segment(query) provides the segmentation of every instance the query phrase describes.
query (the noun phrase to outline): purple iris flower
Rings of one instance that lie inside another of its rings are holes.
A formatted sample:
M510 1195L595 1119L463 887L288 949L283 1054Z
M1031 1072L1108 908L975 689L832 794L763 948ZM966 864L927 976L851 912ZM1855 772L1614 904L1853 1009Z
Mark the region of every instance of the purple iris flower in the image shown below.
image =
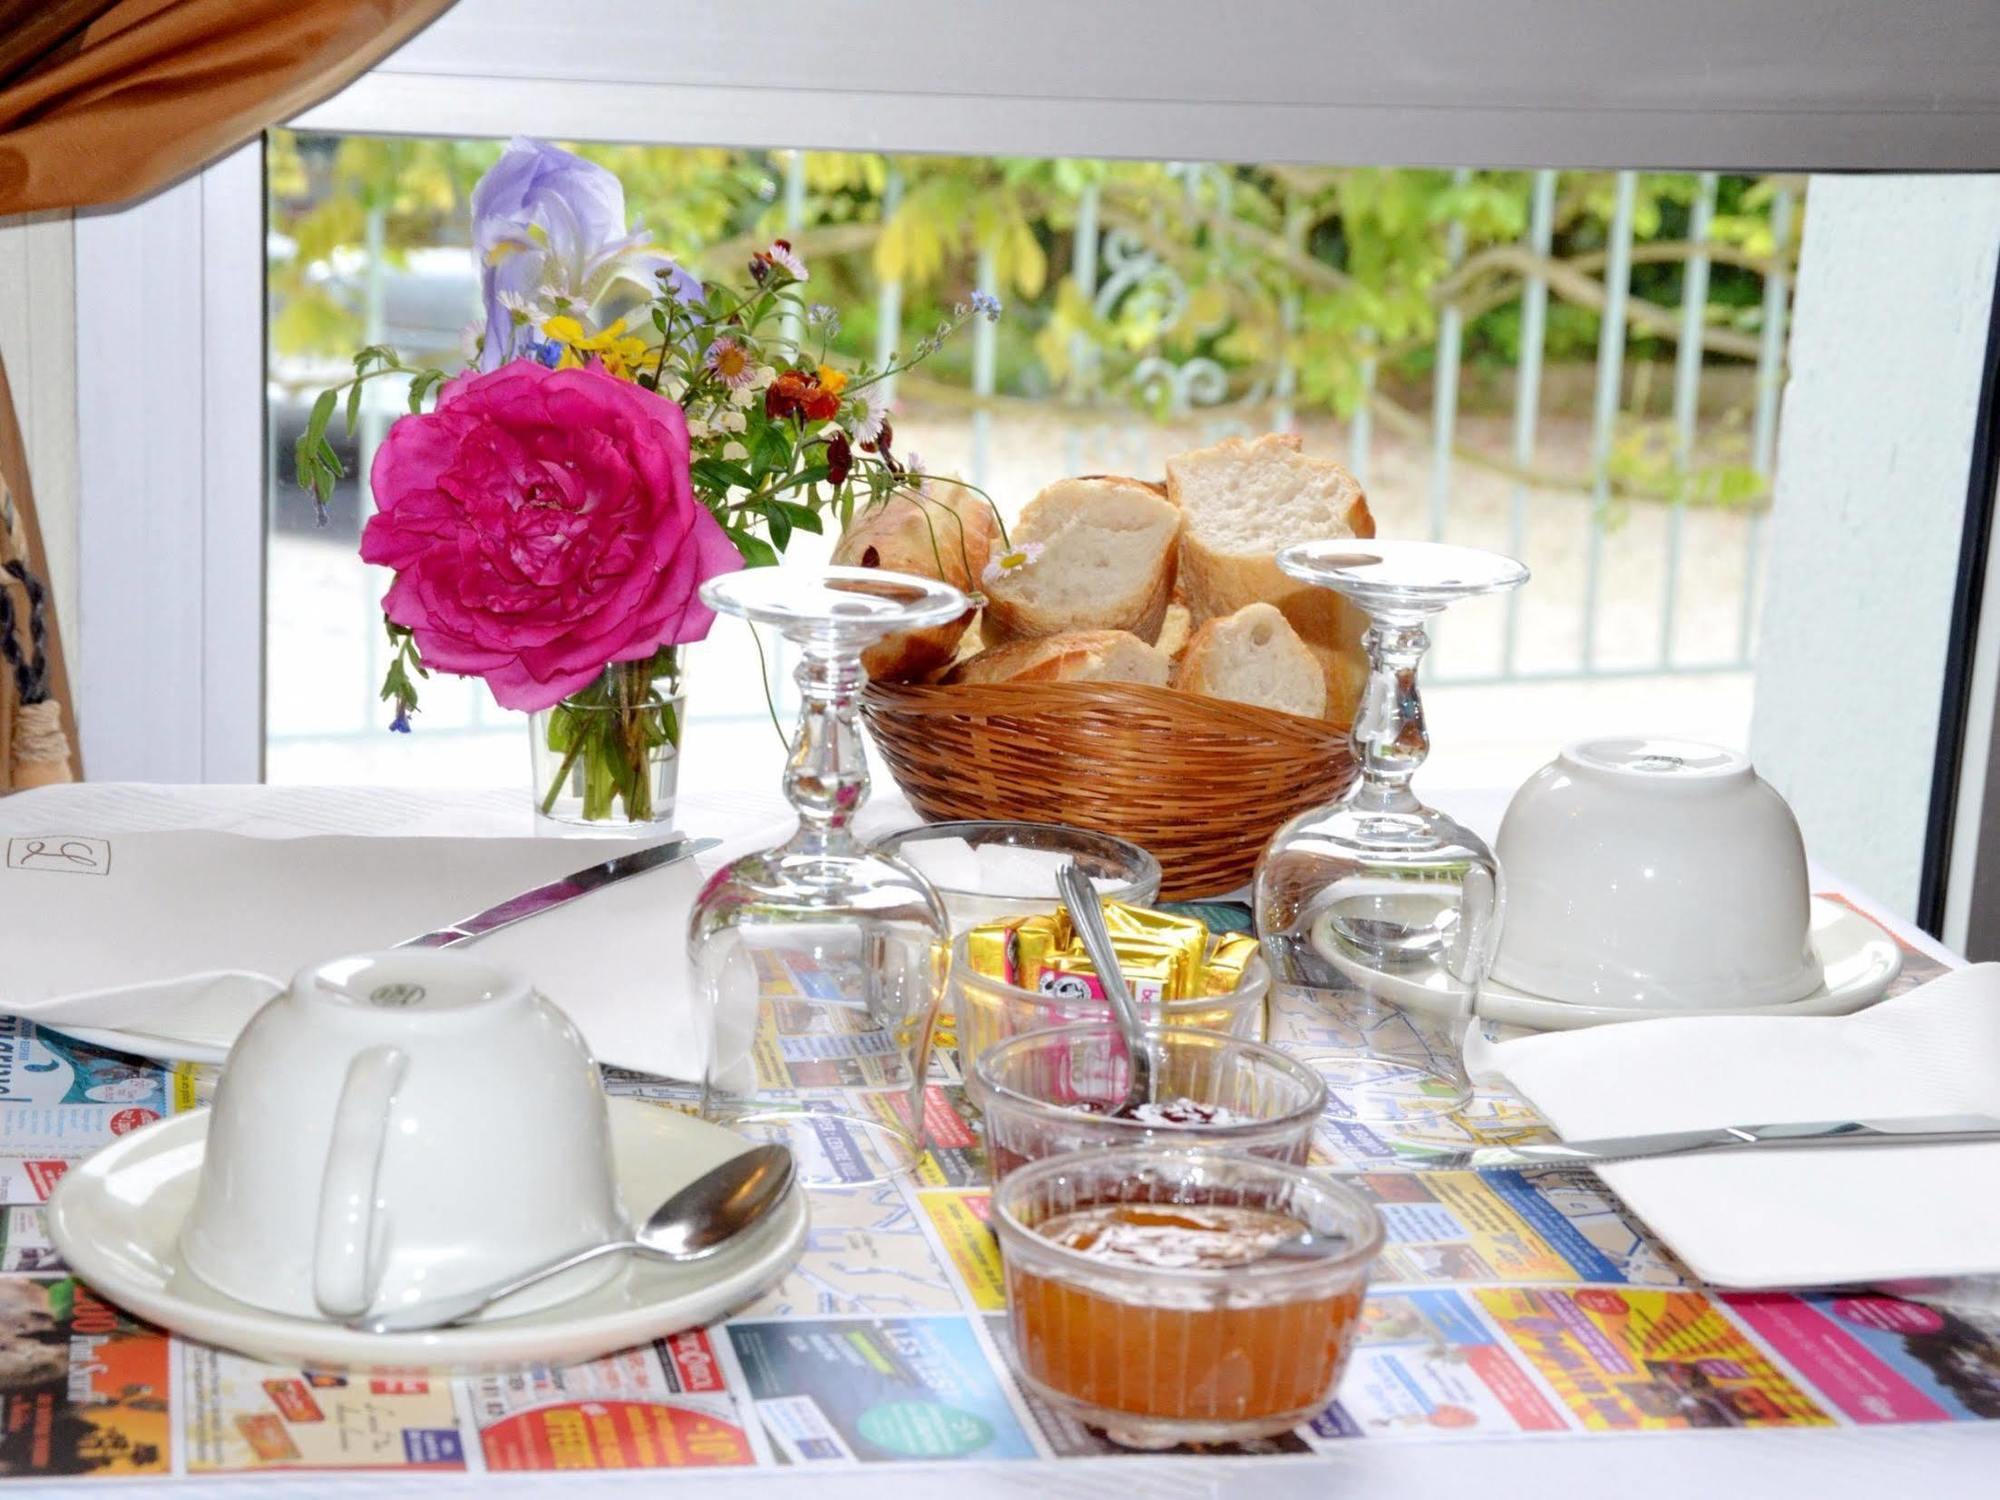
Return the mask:
M649 249L643 226L627 224L622 183L610 170L542 141L517 136L475 187L472 198L473 239L480 266L486 321L479 367L487 371L531 350L532 331L516 322L502 295L533 301L549 293L586 309L613 280L630 279L650 297L663 287L681 301L701 301L701 283L669 258Z

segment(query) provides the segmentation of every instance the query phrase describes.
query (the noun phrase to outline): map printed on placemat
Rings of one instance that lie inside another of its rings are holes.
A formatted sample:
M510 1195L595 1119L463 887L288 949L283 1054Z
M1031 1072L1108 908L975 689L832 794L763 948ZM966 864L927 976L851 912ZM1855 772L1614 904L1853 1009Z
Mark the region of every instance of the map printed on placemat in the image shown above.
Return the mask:
M579 1365L465 1379L345 1377L283 1369L167 1337L114 1310L58 1271L40 1207L71 1164L147 1120L209 1102L218 1070L114 1056L13 1020L0 1024L0 1474L252 1475L261 1471L567 1470L975 1462L1127 1453L1023 1391L1010 1372L1004 1286L977 1119L950 1054L939 1056L924 1103L931 1146L912 1173L884 1182L870 1127L902 1118L902 1090L849 1090L823 1081L886 1077L875 1054L815 1025L802 1005L759 1052L788 1103L812 1113L817 1169L848 1172L855 1186L811 1192L809 1242L796 1268L728 1321ZM1543 1126L1518 1099L1483 1092L1462 1115L1403 1127L1392 1142L1334 1107L1314 1137L1314 1165L1341 1173L1378 1201L1391 1235L1339 1398L1296 1431L1251 1444L1173 1450L1189 1454L1298 1454L1354 1442L1536 1437L1706 1426L1824 1426L2000 1419L2000 1325L1884 1296L1704 1293L1604 1184L1582 1168L1460 1173L1425 1168L1436 1151L1536 1138ZM696 1085L611 1071L611 1093L689 1112L699 1105ZM1305 1001L1275 999L1271 1019L1282 1041L1327 1043L1339 1031ZM1906 945L1900 992L1942 968ZM803 994L816 976L788 975Z

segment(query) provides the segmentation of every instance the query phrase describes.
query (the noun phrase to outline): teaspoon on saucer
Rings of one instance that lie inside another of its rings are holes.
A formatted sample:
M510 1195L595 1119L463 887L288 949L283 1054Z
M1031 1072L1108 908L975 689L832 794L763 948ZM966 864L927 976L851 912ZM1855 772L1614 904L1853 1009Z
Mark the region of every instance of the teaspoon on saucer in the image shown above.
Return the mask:
M672 1194L658 1206L631 1238L598 1244L485 1288L366 1312L349 1322L349 1326L372 1333L404 1333L460 1324L501 1300L548 1278L607 1255L628 1252L667 1262L694 1262L715 1253L761 1221L784 1199L792 1186L795 1169L791 1151L781 1144L764 1144L726 1160Z

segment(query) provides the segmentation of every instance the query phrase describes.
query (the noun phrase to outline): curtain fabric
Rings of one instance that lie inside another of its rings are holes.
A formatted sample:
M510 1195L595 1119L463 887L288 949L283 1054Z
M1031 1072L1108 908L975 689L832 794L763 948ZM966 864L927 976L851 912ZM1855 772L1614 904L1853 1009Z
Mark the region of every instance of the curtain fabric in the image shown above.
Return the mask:
M344 87L449 7L453 0L0 0L0 218L32 211L96 206L143 196L187 174ZM81 775L67 681L24 451L4 368L0 368L0 793Z
M452 0L0 0L0 216L47 208L75 208L130 199L161 187L337 91L447 9Z

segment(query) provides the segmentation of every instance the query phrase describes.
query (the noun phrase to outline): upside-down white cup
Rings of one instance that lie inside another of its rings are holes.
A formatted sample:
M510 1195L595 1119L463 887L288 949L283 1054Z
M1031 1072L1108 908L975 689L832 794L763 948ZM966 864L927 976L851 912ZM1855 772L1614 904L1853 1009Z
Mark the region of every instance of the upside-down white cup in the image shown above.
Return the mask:
M1518 789L1505 816L1494 848L1507 882L1507 909L1492 978L1531 995L1576 1003L1696 1011L1776 1004L1804 998L1822 984L1821 967L1809 944L1810 888L1802 839L1791 809L1738 752L1687 740L1621 735L1574 742Z
M180 1242L187 1266L204 1282L243 1302L292 1316L340 1318L491 1284L588 1245L624 1236L626 1225L614 1188L606 1105L594 1063L573 1023L518 976L465 955L418 949L359 955L308 968L251 1020L232 1050L214 1100L199 1188ZM494 1311L506 1316L552 1304L604 1282L619 1268L610 1257L510 1297Z

